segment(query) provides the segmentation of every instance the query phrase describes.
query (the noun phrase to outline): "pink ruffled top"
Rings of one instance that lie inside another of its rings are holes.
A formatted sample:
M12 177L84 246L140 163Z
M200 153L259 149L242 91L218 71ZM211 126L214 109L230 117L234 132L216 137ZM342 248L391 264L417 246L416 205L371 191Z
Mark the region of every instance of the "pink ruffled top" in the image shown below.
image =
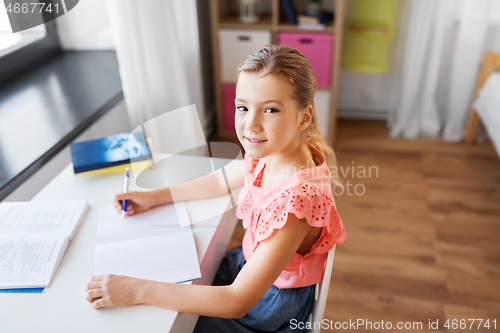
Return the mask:
M244 257L248 261L255 250L261 242L270 236L274 229L279 229L283 227L287 220L288 213L293 213L300 219L306 219L309 224L314 227L322 227L320 238L313 245L308 253L303 255L296 252L281 274L273 284L280 289L309 286L322 281L326 263L328 251L333 248L335 243L343 243L346 236L342 222L337 212L332 192L330 170L321 153L313 146L309 145L318 166L301 170L286 180L274 186L265 188L260 187L263 172L266 165L265 159L252 159L246 154L244 158L246 174L244 187L241 191L238 200L237 217L243 220L243 227L247 230L244 237L242 246Z

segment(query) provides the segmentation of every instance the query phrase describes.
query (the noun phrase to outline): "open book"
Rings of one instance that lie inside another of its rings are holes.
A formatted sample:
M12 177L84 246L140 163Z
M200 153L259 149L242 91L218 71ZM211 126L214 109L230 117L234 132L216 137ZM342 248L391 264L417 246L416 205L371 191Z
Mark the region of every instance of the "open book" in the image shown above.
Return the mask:
M49 287L51 282L68 246L75 234L78 226L82 221L89 206L86 201L60 201L56 202L0 202L0 289L31 288L42 288Z

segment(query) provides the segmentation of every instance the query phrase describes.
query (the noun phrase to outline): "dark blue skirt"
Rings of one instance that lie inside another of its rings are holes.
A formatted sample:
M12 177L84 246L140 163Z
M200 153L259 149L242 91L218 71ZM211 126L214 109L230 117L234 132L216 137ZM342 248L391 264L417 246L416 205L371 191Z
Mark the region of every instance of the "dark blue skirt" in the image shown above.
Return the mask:
M308 321L313 305L315 293L315 285L305 287L285 289L278 288L273 285L258 302L244 317L233 319L200 316L194 331L196 333L226 332L230 333L271 332L302 332L303 330L295 329L291 330L290 321L295 318L299 322L304 322ZM246 262L240 245L227 252L227 257L223 259L216 276L213 285L227 285L231 284Z

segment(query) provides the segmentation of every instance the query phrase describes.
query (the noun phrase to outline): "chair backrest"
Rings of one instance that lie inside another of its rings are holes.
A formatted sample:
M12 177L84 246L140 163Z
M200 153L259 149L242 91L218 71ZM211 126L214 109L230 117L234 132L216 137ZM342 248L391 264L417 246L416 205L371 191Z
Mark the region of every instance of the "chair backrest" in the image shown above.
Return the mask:
M480 89L482 88L491 72L500 70L500 53L487 52L482 63L477 84L474 100L478 98ZM477 128L479 123L479 116L472 106L470 112L467 128L465 134L465 142L468 144L473 144L475 140Z
M321 328L320 328L324 315L328 294L333 266L336 245L334 244L333 248L329 251L327 259L324 276L322 282L316 285L316 290L315 301L313 305L312 312L310 318L310 323L313 328L305 331L308 333L319 333ZM314 328L315 322L318 327Z

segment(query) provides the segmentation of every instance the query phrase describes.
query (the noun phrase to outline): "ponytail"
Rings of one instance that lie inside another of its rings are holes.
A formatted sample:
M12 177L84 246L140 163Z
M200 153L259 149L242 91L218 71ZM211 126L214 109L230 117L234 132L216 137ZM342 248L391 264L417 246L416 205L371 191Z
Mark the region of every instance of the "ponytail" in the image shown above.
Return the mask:
M311 122L309 126L304 132L305 140L321 152L325 159L331 173L332 190L335 190L336 186L339 186L343 193L344 185L342 181L338 176L337 167L337 160L336 155L333 148L328 142L324 136L318 124L317 118L316 107L313 100L312 106L313 108L313 116Z

